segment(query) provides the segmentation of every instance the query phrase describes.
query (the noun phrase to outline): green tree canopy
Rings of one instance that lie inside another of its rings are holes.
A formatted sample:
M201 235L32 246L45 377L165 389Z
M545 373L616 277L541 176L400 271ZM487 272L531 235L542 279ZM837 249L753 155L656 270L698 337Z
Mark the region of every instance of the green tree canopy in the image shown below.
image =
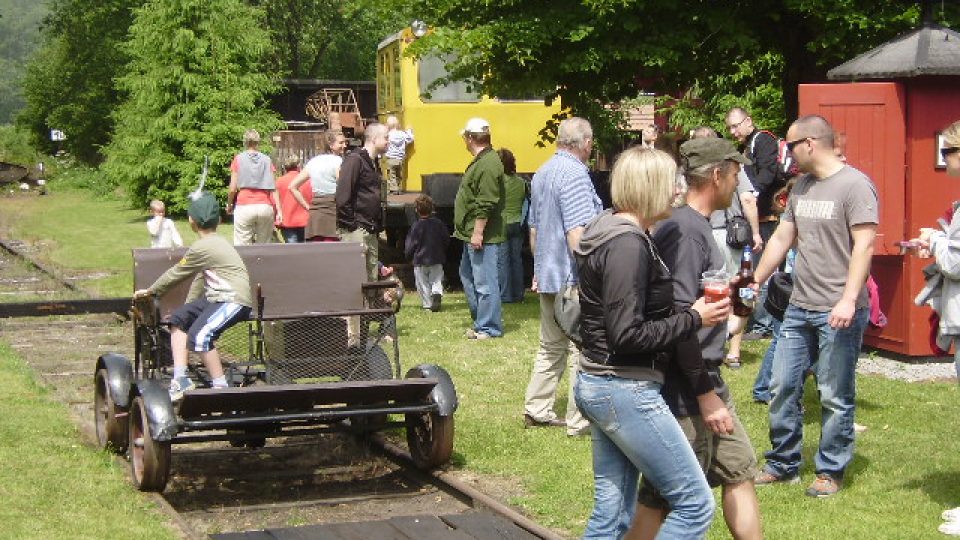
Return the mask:
M261 0L260 6L266 11L273 41L275 45L271 59L272 66L285 76L293 78L313 78L347 80L373 80L375 76L375 64L376 46L383 38L409 23L407 1L403 0L388 4L378 0L355 0L348 2L337 0Z
M614 120L602 104L631 98L644 91L669 96L684 129L703 123L721 127L724 113L733 104L744 105L757 113L758 121L776 130L796 114L797 83L824 81L826 70L917 25L921 14L916 2L860 0L749 0L677 2L670 0L490 0L480 3L466 0L417 0L415 7L437 31L416 43L412 54L423 54L428 50L450 52L459 58L452 70L452 77L477 81L491 95L539 93L561 97L567 107L594 120ZM938 6L938 19L946 24L960 20L955 5Z
M21 80L24 74L24 66L41 41L40 30L42 21L49 11L46 3L29 0L0 0L0 71L3 75L0 79L0 124L11 122L24 104L21 88Z
M101 149L108 141L113 128L112 112L122 99L122 94L115 88L114 79L119 76L129 59L122 46L133 18L133 10L142 4L143 0L58 0L53 3L43 34L44 44L27 66L23 84L26 106L17 121L30 130L36 147L49 151L53 149L49 137L50 129L59 129L67 135L62 147L82 162L93 166L102 160Z
M241 144L243 130L253 128L266 135L283 126L274 114L263 108L264 97L277 90L277 75L265 66L272 49L263 11L247 5L240 0L151 0L138 9L125 49L131 60L118 84L128 97L114 114L117 129L105 152L107 158L102 169L110 181L125 186L134 204L144 204L151 198L164 199L175 212L185 210L188 192L196 189L204 157L210 155L211 168L205 189L224 195L229 176L228 165Z

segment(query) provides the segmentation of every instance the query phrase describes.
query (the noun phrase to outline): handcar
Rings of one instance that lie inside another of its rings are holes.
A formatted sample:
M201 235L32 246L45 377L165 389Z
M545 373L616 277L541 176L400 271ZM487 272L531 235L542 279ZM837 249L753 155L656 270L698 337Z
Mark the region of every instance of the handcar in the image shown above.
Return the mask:
M226 440L235 446L263 446L267 439L336 431L363 433L404 426L411 457L422 468L436 468L448 462L452 453L457 395L449 374L440 366L424 363L410 368L402 378L394 296L395 281L367 282L362 246L355 243L241 245L237 248L247 267L257 304L249 320L236 325L222 335L217 344L231 388L211 389L209 376L199 362L191 361L190 375L198 387L174 405L168 394L172 365L167 317L186 297L189 280L160 298L135 298L132 308L135 346L133 361L121 354L107 352L96 361L94 403L96 432L100 446L128 456L134 484L142 491L163 491L169 478L172 445ZM184 249L133 249L134 289L145 288L183 256Z

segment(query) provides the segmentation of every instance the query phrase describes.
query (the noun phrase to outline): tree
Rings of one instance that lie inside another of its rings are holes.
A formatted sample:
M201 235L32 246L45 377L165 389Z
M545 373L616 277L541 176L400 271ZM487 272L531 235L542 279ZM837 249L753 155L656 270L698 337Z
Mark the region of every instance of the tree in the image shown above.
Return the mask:
M129 59L122 45L133 19L133 10L142 4L144 0L57 0L53 5L43 33L44 43L27 66L22 85L27 104L17 121L31 131L36 147L52 151L49 135L51 129L58 129L67 135L62 147L84 164L95 165L102 161L101 149L108 141L113 128L112 113L123 97L113 83Z
M265 10L275 46L271 61L274 68L286 76L294 78L315 78L349 80L371 80L375 78L375 62L376 46L385 37L410 22L404 14L410 11L404 5L407 0L396 2L387 9L384 3L376 0L356 0L349 2L334 0L263 0L258 4Z
M451 68L451 77L476 81L487 94L532 93L559 97L572 111L601 121L601 135L617 124L599 103L616 103L646 90L678 99L673 103L683 120L720 126L727 105L744 102L760 111L766 125L777 129L796 114L797 83L824 81L826 70L917 25L920 11L914 2L875 2L871 0L749 0L677 2L670 0L491 0L481 3L462 0L418 0L415 6L436 30L410 48L416 56L430 51L452 53L459 59ZM940 14L943 22L960 21L956 6L950 5Z
M0 15L0 30L0 73L4 73L0 80L0 124L9 123L24 104L20 85L26 62L40 42L40 26L47 13L46 3L27 0L0 0Z
M272 50L262 10L246 5L240 0L149 0L136 14L125 49L131 60L118 84L128 97L114 114L116 130L105 152L107 158L102 168L108 180L125 186L133 203L141 205L153 197L165 200L174 211L184 211L188 203L187 194L196 188L204 157L210 155L211 167L206 189L224 196L229 177L228 166L241 141L244 129L255 128L266 134L283 126L274 114L263 108L264 98L278 88L277 75L266 68L265 60Z

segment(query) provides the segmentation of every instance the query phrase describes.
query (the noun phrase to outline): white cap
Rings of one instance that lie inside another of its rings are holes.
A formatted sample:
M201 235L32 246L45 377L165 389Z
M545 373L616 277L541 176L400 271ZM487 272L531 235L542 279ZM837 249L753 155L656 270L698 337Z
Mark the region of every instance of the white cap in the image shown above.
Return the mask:
M478 134L490 132L490 124L485 120L481 118L472 118L467 121L465 128L461 131L461 135L465 135L469 133Z

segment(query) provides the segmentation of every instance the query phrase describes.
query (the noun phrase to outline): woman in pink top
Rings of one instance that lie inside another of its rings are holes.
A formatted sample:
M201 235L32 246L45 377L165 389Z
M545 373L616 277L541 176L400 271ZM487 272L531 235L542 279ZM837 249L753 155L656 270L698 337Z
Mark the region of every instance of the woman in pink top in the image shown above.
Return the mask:
M258 151L260 136L256 130L249 129L244 134L244 143L246 150L236 155L231 165L231 175L226 212L234 215L234 245L243 245L272 242L274 224L282 221L282 213L278 196L276 192L275 169L269 157Z

